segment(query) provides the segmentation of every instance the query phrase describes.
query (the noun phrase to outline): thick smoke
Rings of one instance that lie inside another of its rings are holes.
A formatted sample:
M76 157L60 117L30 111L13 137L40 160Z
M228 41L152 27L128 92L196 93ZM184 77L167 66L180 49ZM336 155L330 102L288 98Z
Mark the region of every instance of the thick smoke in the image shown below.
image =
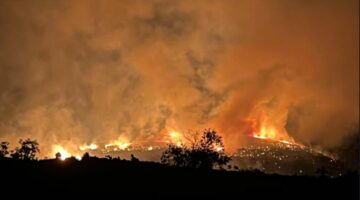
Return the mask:
M79 144L107 143L120 137L141 141L154 140L171 129L182 131L209 127L217 129L224 137L227 148L233 150L246 142L247 118L265 119L284 133L305 144L331 148L341 146L344 137L351 133L353 127L358 129L359 73L358 0L336 1L323 0L309 1L291 1L283 0L261 1L243 0L205 1L145 1L123 0L93 1L87 0L63 1L22 0L22 1L0 1L0 140L8 140L14 144L20 138L37 138L45 155L49 153L52 144L62 144L75 150Z

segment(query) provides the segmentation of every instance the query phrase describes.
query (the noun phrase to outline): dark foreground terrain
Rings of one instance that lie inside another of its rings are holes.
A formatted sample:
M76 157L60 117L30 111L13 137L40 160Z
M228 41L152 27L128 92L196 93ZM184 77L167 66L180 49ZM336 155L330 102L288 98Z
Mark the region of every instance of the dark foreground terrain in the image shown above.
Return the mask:
M177 197L184 199L191 199L195 197L217 199L315 199L358 199L359 177L357 173L350 173L340 178L292 176L268 175L258 171L244 171L240 172L230 171L205 171L164 166L158 163L100 159L93 158L85 161L79 161L72 159L65 160L19 161L8 159L0 161L1 180L0 191L0 197L15 197L19 196L38 197L43 195L49 198L61 196L68 196L71 192L86 197L94 195L101 195L102 199L108 196L113 196L112 199L129 199L128 197L162 197L166 199L173 199Z

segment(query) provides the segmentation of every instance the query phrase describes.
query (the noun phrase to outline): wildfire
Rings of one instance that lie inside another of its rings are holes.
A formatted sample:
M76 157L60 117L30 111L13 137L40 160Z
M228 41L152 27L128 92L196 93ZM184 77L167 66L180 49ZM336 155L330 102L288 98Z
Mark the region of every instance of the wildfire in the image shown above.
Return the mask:
M96 150L98 147L99 146L95 144L92 144L88 145L83 145L78 148L82 151L89 150Z
M129 148L132 144L131 142L128 142L128 140L124 138L118 138L118 139L108 144L105 144L105 149L111 149L115 151L120 150L125 150Z
M281 140L279 141L285 144L292 144L292 143L286 140Z
M170 142L170 143L175 144L178 146L181 146L182 142L182 136L180 132L172 130L172 131L169 132Z
M256 138L263 139L268 139L266 138L272 139L276 139L278 135L276 129L272 127L268 127L262 126L264 127L261 127L259 132L253 132L253 135L252 136Z
M280 142L284 144L301 146L301 145L296 143L292 138L287 135L286 131L282 128L276 128L275 126L269 125L268 121L260 123L258 123L255 121L250 121L251 123L251 128L252 132L251 132L250 136L254 138L273 141Z
M220 146L215 145L214 147L213 145L213 149L218 152L220 152L224 150L224 148Z
M59 153L61 154L60 158L61 160L65 160L67 158L71 157L71 154L60 145L54 145L53 148L53 155L57 154L55 153Z
M117 143L116 145L118 146L120 150L124 150L128 148L131 144L132 143Z

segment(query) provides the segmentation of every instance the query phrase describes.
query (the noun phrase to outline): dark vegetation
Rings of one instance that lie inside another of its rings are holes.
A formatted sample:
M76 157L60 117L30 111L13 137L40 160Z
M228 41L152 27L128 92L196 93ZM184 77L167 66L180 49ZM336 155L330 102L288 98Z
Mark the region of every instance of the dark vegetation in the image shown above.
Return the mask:
M10 153L10 157L13 159L18 160L35 160L36 158L36 154L40 152L39 145L37 141L36 140L26 139L24 140L20 139L19 141L20 147L17 147L13 150L9 152L8 149L9 143L7 142L1 142L0 145L0 158L4 158L5 157Z
M359 160L360 156L359 154L360 134L359 129L354 128L354 129L349 131L349 133L346 137L345 136L341 142L342 145L339 146L330 150L330 152L335 153L337 154L340 161L344 163L347 167L353 170L357 170L359 166Z
M249 171L204 170L185 167L174 167L152 162L132 161L116 159L90 157L85 160L79 161L74 158L69 158L64 161L54 159L48 160L33 161L16 160L8 158L0 160L1 182L1 193L9 195L20 194L21 195L30 194L38 196L47 193L58 196L70 192L85 196L90 196L97 193L103 197L113 195L118 199L122 199L126 196L135 197L143 196L152 197L162 197L166 199L172 199L176 197L182 197L186 199L193 197L227 199L255 199L263 197L267 199L275 198L280 199L311 199L315 198L324 199L358 199L358 177L356 172L348 174L342 177L332 179L327 177L290 176L268 175L256 170Z
M257 170L247 171L227 171L222 168L231 159L222 152L223 147L221 139L214 131L206 130L199 140L195 140L190 147L182 146L169 146L162 156L162 163L148 162L141 161L132 154L130 160L124 160L108 156L104 158L93 157L89 153L85 153L80 161L73 157L61 160L61 154L57 153L55 159L37 160L36 155L39 151L38 143L34 140L20 140L20 146L9 152L7 142L0 143L0 169L1 175L0 188L0 197L21 195L37 197L42 194L47 197L65 195L69 192L79 194L82 198L96 194L101 195L103 200L107 195L117 199L135 198L142 196L149 198L160 197L167 199L173 199L180 196L184 199L203 198L230 199L257 199L261 198L272 199L359 199L359 177L356 171L350 172L341 177L333 178L326 176L326 169L319 169L322 176L293 176L269 175ZM213 167L219 167L212 171Z
M194 139L190 147L183 145L179 146L171 145L163 152L161 159L161 163L181 167L187 167L205 169L211 169L215 167L221 168L225 165L232 159L224 153L224 147L221 136L220 136L213 130L205 130L200 140Z

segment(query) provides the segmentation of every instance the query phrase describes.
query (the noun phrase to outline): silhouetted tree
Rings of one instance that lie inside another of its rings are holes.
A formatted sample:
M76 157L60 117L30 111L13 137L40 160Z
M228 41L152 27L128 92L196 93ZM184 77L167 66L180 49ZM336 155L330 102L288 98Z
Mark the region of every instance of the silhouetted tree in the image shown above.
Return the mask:
M201 139L192 143L190 148L184 145L180 146L170 145L163 153L161 159L161 163L169 165L184 167L189 167L205 169L211 169L215 166L221 167L226 164L232 159L224 153L224 146L222 142L222 137L217 134L214 130L207 129L203 133Z
M224 146L222 142L222 137L217 134L216 131L212 130L205 130L200 141L199 142L201 148L203 149L214 150L214 148L223 148Z
M189 149L186 148L188 147L182 146L176 146L172 144L170 144L168 148L164 151L161 157L161 163L182 167L184 167L188 165L189 161L188 159Z
M9 143L7 142L1 142L0 145L0 158L7 156L9 153L8 149Z
M69 156L71 157L66 158L66 162L69 163L75 163L79 162L77 158L73 156Z
M131 155L131 161L134 162L139 162L139 159L137 158L132 154Z
M17 147L12 151L11 156L11 157L15 159L26 160L35 160L36 158L36 154L40 152L38 141L29 139L24 140L20 139L19 141L20 147L21 148Z
M82 161L86 161L90 159L90 155L87 151L86 153L84 153L81 159Z
M57 152L55 155L56 160L60 160L62 156L60 152Z

